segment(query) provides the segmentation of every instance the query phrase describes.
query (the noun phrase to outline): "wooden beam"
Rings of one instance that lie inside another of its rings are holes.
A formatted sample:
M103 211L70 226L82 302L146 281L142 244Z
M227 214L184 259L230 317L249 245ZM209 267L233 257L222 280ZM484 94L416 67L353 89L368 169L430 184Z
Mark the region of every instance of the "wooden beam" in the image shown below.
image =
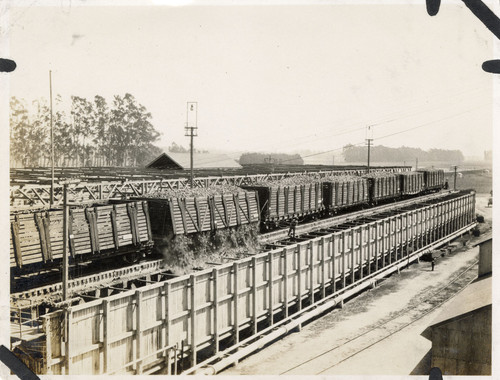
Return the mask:
M197 357L196 333L196 309L195 298L196 290L195 288L196 278L193 273L190 277L190 319L191 325L190 323L191 331L190 337L191 343L191 364L192 366L196 365Z
M272 325L274 324L273 303L274 302L273 297L273 253L271 250L268 254L268 281L269 301L268 316L269 320L269 324Z
M136 351L136 374L142 374L142 358L141 360L142 352L142 347L141 314L142 293L140 289L135 292L136 310L136 324L135 329Z
M214 349L213 351L215 356L219 351L219 343L218 320L219 316L218 293L218 269L213 267L212 274L213 296L213 331Z
M103 350L102 348L103 354L103 363L102 374L106 374L110 369L109 347L108 343L109 333L110 303L108 299L103 299L102 305L103 319Z
M256 257L253 257L251 261L252 265L252 301L253 299L252 306L252 328L255 335L258 332L257 315L257 279L256 272L257 262Z
M234 261L233 266L233 311L234 319L233 317L234 344L239 344L239 331L238 308L238 263Z

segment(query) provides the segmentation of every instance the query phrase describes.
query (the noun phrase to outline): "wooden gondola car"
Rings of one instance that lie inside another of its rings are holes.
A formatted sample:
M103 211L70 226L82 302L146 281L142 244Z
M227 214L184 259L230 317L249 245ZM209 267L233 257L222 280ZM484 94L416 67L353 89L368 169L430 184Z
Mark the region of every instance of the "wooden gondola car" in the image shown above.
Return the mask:
M363 176L368 179L369 195L369 200L371 205L375 205L382 201L393 200L400 198L401 194L401 186L399 178L397 174L391 173L370 173Z
M255 192L249 192L241 190L235 193L222 193L208 196L180 197L164 197L159 196L144 198L149 205L153 236L154 240L163 242L177 235L182 235L210 231L259 222L259 211L258 200Z
M69 215L69 251L70 257L73 261L84 260L94 260L98 258L142 252L152 247L152 238L147 202L126 202L122 201L114 204L100 205L89 207L71 208ZM12 213L10 217L11 228L10 241L10 268L25 268L41 267L48 268L59 264L63 254L63 210L38 210L28 212Z
M241 186L247 190L256 191L259 199L261 220L267 227L277 224L280 220L286 220L291 219L294 215L300 217L314 214L318 214L324 210L322 186L320 182L312 182L294 185L280 184L279 181L274 181L267 184L257 184L249 186Z
M329 213L335 213L343 209L368 204L369 200L368 187L368 180L365 178L354 176L331 176L322 179L324 206Z
M404 173L398 173L397 175L400 180L400 184L401 194L403 197L407 196L416 195L421 193L425 191L424 180L424 174L420 172L408 172Z
M436 191L440 190L444 188L445 181L444 172L442 169L421 169L417 171L422 173L424 177L424 187L426 191Z

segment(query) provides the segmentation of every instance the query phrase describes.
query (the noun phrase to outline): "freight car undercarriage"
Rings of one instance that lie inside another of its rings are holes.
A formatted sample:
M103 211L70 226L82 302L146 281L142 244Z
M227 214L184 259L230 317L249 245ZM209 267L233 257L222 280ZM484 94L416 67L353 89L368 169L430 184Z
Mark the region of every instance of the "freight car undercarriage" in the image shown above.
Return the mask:
M175 374L182 364L184 369L196 367L199 362L211 357L220 358L227 347L239 347L241 342L284 323L297 313L340 292L346 292L363 284L369 284L378 276L418 259L428 248L444 243L451 238L465 233L475 225L474 192L461 192L453 194L441 201L408 208L395 215L383 214L342 225L317 235L312 233L301 241L247 258L188 275L167 280L160 278L145 280L144 286L131 289L121 289L114 294L92 300L90 296L83 304L80 300L70 307L54 311L36 319L33 328L20 322L20 329L25 335L13 339L18 353L31 368L36 368L38 373L71 374L109 374L114 373L133 374L162 372ZM64 326L63 331L56 331L56 326ZM115 323L127 319L127 324Z

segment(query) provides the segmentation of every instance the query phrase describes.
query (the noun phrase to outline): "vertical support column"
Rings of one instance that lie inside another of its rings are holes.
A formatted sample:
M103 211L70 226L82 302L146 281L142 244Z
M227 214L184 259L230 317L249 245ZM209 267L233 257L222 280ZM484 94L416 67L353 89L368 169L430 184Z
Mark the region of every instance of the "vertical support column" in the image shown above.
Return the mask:
M342 231L342 274L342 288L345 288L346 284L345 273L345 264L346 244L346 235L345 231Z
M50 317L42 316L43 326L43 330L45 331L46 335L46 374L53 374L52 367L52 329L51 325L52 325Z
M372 226L373 225L369 224L367 226L367 271L369 276L371 273L371 250L372 252L371 245L371 230Z
M297 294L298 310L302 310L302 293L301 289L302 285L301 264L301 254L302 246L300 243L297 247L297 279L298 287Z
M283 261L284 269L283 267L284 284L283 282L284 290L284 299L283 310L285 318L289 317L288 316L288 264L288 257L286 248L284 248L283 251Z
M331 235L331 246L332 270L332 290L334 294L336 291L336 253L337 249L336 248L337 240L334 235L335 234Z
M136 374L142 374L142 361L141 357L142 353L142 343L141 320L141 309L142 293L139 289L135 292L136 300L136 324L135 328L136 350Z
M355 240L356 230L357 229L353 228L350 230L351 236L351 283L354 283L355 281Z
M171 343L171 334L170 336L171 327L170 298L171 286L170 282L167 281L164 286L165 296L165 336L166 334L165 341L165 345L170 347ZM167 361L168 369L167 374L170 374L171 368L170 363L171 351L167 351ZM176 351L174 351L174 355L177 355Z
M109 300L103 299L102 303L103 317L103 356L103 364L102 373L105 374L109 371L110 364L109 359L109 342L108 344L109 336L109 323L110 305Z
M269 302L268 314L269 320L269 325L273 325L274 321L273 304L274 300L273 299L273 256L272 251L268 253L268 280Z
M308 257L309 259L309 274L310 272L309 281L309 288L310 286L309 293L309 298L311 306L314 302L314 265L313 260L314 262L313 242L311 240L308 245L309 253Z
M475 194L473 194L468 197L470 197L469 202L470 214L470 218L469 223L471 223L475 222L476 218L475 216L476 208L475 209L476 203L476 198Z
M399 248L399 253L398 260L400 260L404 258L404 240L403 236L404 232L404 225L403 216L401 213L399 216L400 231L399 229L399 238L398 242Z
M253 332L255 335L258 331L257 318L257 280L256 271L257 261L255 257L253 257L251 263L252 261L252 296L253 300L252 305L252 326Z
M469 198L463 197L462 210L462 223L461 227L463 227L467 225L468 223L467 216L468 208Z
M68 189L68 185L64 183L63 188L63 245L62 280L62 295L63 301L66 301L68 297L68 264L69 266L68 259L69 261L68 254L69 228L69 211L67 191Z
M238 286L238 263L234 261L233 266L233 303L234 325L234 344L238 344L239 342L239 331L238 308L238 291L239 293Z
M389 265L393 264L392 263L392 246L391 248L392 242L392 236L395 232L392 228L392 223L394 222L394 218L392 216L387 219L387 223L389 227L387 233L387 240L390 242L387 245L389 249L388 249L387 253L389 257Z
M190 275L190 329L191 353L190 351L191 357L191 364L192 366L196 365L197 350L196 343L196 312L195 305L196 307L195 298L196 291L195 286L196 280L195 275Z
M417 248L418 249L422 249L425 245L425 241L424 243L425 237L426 226L425 215L425 209L418 209L419 215L419 244ZM420 263L420 256L421 255L417 254L417 263ZM408 261L408 267L409 265L409 259Z
M325 284L326 280L326 276L325 255L325 241L326 241L325 237L322 237L321 240L321 299L325 298L326 294L326 288Z
M70 337L71 331L70 331L72 312L70 307L68 307L64 310L65 316L65 340L64 344L65 352L64 351L65 359L65 371L67 375L71 374L71 358Z
M161 315L162 323L160 335L160 347L164 348L165 347L169 347L168 334L168 309L167 311L168 300L169 284L167 281L161 289ZM171 350L169 349L165 351L165 362L167 371L167 375L171 375Z
M463 199L461 196L459 199L459 205L457 217L457 229L459 229L462 227L463 227L462 221L463 209Z
M381 224L382 228L382 237L381 241L382 245L381 253L382 259L382 268L385 267L386 255L386 243L385 245L386 235L385 220L382 220Z
M219 351L219 343L218 320L219 312L218 297L218 270L215 266L212 271L213 296L213 333L214 349L213 351L215 356ZM254 298L254 304L256 303Z
M375 260L375 272L377 272L379 268L378 267L378 263L379 245L379 221L375 222L375 251L374 249L375 256L374 254Z
M436 241L438 237L438 233L439 223L437 212L438 208L437 205L433 205L432 207L431 205L432 215L432 222L433 226L432 231L432 242L434 242Z
M438 240L444 236L444 219L443 215L444 211L444 207L442 203L438 207L439 228Z

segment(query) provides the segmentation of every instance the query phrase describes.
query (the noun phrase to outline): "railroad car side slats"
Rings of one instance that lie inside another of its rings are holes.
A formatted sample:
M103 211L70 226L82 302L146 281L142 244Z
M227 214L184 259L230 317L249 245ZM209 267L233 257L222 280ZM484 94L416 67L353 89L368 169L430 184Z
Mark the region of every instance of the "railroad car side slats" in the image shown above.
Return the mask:
M127 213L127 204L122 204L110 205L71 209L69 219L69 251L70 255L78 256L86 254L100 252L106 254L112 254L117 248L131 246L133 243L130 217ZM60 209L42 212L35 212L11 215L11 224L17 220L20 228L16 231L22 256L22 265L38 263L49 260L61 259L63 254L63 213ZM144 206L136 203L132 206L138 209L136 226L138 230L141 243L149 241L148 225L145 215ZM10 244L11 257L10 266L21 266L15 259L15 242L11 235ZM115 213L116 228L113 224L111 213Z

